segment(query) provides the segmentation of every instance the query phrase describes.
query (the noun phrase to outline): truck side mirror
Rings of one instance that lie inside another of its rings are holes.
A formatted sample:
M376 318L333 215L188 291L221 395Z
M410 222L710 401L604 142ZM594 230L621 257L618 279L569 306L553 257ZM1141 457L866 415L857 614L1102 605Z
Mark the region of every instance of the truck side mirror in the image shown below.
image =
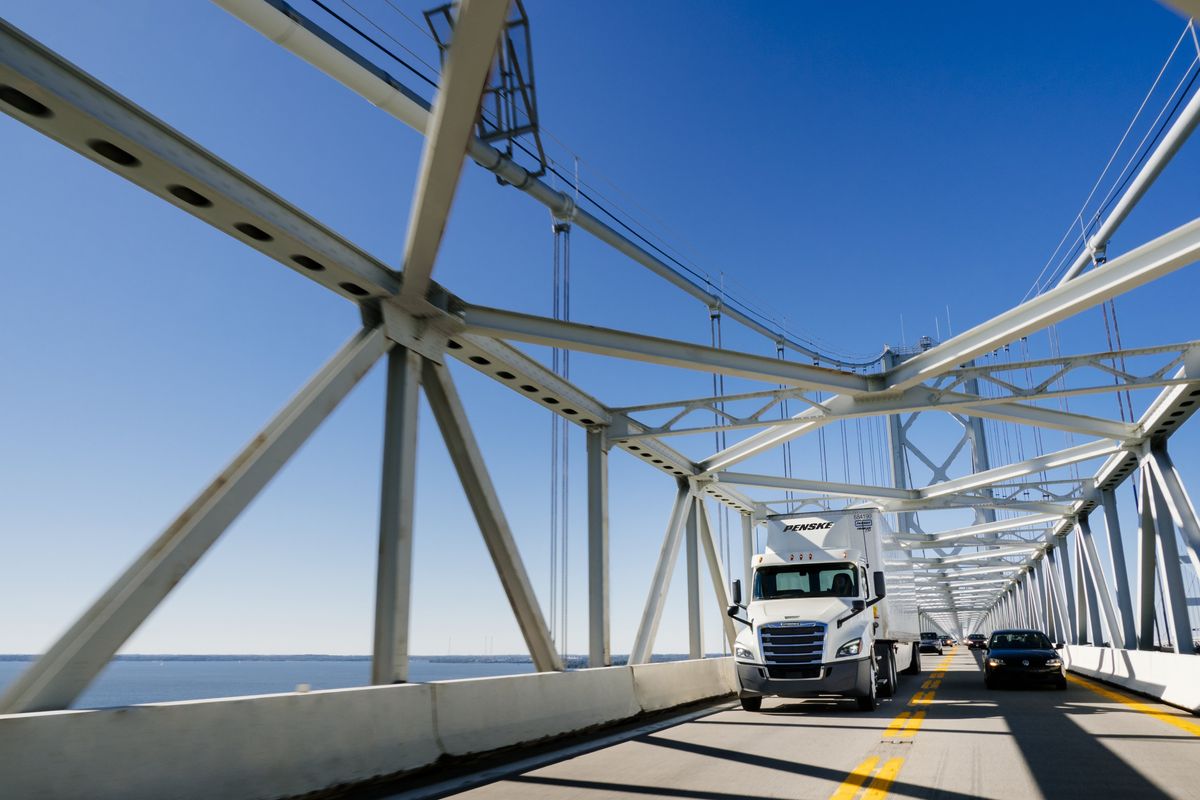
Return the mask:
M856 599L851 602L851 607L853 611L858 612L864 611L866 607L866 602L860 599Z
M877 598L884 598L886 595L885 574L881 571L876 571L873 573L874 587L874 593Z
M731 603L736 606L740 606L742 598L742 587L740 578L732 581L731 592Z

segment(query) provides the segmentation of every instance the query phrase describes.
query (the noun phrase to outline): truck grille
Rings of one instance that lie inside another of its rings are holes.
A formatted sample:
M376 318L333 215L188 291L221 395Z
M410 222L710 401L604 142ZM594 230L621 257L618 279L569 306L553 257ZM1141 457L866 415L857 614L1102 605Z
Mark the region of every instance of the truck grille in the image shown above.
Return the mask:
M825 623L811 622L792 623L770 623L759 627L760 646L764 662L769 667L773 665L787 667L819 666L822 662L823 646L826 630Z

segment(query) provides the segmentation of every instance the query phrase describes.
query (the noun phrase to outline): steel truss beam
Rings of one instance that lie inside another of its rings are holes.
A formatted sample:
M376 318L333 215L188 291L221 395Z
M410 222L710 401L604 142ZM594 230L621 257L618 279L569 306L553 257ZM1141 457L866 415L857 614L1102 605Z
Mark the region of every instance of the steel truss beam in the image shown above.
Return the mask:
M402 347L394 347L388 355L377 574L372 667L372 684L387 684L406 681L408 673L408 641L410 616L417 437L421 359L418 353Z
M378 327L360 331L334 356L71 627L35 663L23 672L0 699L0 714L65 709L84 691L120 648L262 490L392 344Z
M0 81L30 96L49 109L45 115L23 113L2 102L0 107L22 122L313 281L353 301L395 294L400 281L388 267L244 175L15 29L0 21ZM102 145L116 146L124 156Z
M265 36L314 66L413 129L424 134L429 126L429 104L395 78L343 45L282 0L212 0L219 6ZM878 358L862 363L852 363L822 355L724 302L724 297L692 282L674 269L576 204L572 196L552 188L487 143L477 138L468 143L467 154L503 182L527 194L548 208L556 218L567 219L712 309L721 307L723 315L783 346L812 358L819 358L837 366L856 367L877 363Z
M857 397L838 395L814 408L798 413L786 422L774 424L702 460L700 466L707 472L724 469L840 419L859 417L896 414L926 410L969 410L972 415L1122 441L1137 438L1137 427L1126 423L1048 409L1020 403L981 403L960 407L954 403L938 404L931 390L920 387L908 390L896 396L876 395ZM971 397L946 393L941 399ZM622 432L614 429L613 438L621 438Z
M460 0L438 90L426 129L426 136L407 229L403 266L404 281L399 299L402 304L415 310L422 310L445 226L456 191L468 143L473 139L473 128L479 114L481 90L486 80L508 11L508 0Z
M1038 296L902 363L886 375L888 389L899 391L931 379L970 360L1072 316L1190 264L1200 258L1200 218L1177 228L1112 260L1100 267Z
M1073 414L1040 415L1046 410L1016 402L1179 385L1200 378L1200 341L1176 344L956 369L937 377L933 383L914 388L875 407L859 403L854 409L841 413L809 396L807 389L778 389L721 396L713 396L616 408L615 413L628 416L651 411L676 411L669 420L657 426L642 422L646 431L629 437L670 436L780 425L777 412L784 402L801 402L816 410L796 417L834 420L895 413L923 411L961 412L1025 424L1053 423L1045 426L1060 429L1069 422L1073 432L1123 439L1136 437L1136 425ZM1000 374L1049 366L1056 367L1051 376L1028 388L999 378ZM1113 378L1109 381L1069 387L1063 383L1070 373L1093 368ZM1152 369L1133 370L1112 365L1148 355L1171 356L1167 362ZM997 394L985 397L975 392L957 391L972 381L988 382ZM684 427L682 423L694 414L719 417L720 423ZM760 401L741 415L730 410L730 404Z
M428 401L498 574L534 663L538 671L563 670L563 664L556 650L489 474L456 389L446 367L427 360L423 363L423 384Z
M690 490L686 483L681 481L677 493L653 576L640 624L636 633L629 659L630 664L649 663L673 573L687 521L695 509Z
M854 373L784 361L773 358L594 326L479 306L467 305L461 312L468 333L630 359L663 365L799 386L823 391L867 393L868 379Z

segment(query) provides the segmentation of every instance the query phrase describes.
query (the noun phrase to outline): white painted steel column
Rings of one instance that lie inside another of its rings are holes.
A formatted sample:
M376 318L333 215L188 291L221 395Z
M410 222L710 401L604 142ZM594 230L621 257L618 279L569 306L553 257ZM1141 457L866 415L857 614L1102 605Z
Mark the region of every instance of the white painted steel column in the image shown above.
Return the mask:
M456 389L446 367L425 359L423 366L423 382L428 400L491 557L538 672L563 670L562 660L556 650L507 521Z
M651 658L653 647L675 564L679 552L686 520L690 512L691 495L686 482L681 482L678 490L651 583L642 618L639 625L629 659L630 664L647 663Z
M748 600L752 591L752 578L753 560L755 548L754 537L754 523L750 514L741 514L742 534L743 572L743 599Z
M1200 526L1194 508L1181 479L1169 455L1165 441L1152 447L1149 459L1174 523L1185 541L1189 558L1198 578L1200 578Z
M374 685L406 682L408 673L408 645L410 617L416 458L421 357L413 351L397 345L388 355L375 614L371 681Z
M1086 603L1087 630L1089 635L1089 644L1100 645L1104 640L1098 593L1099 578L1092 569L1092 561L1089 557L1081 531L1081 524L1076 530L1076 562L1078 573L1081 603Z
M692 497L691 508L687 518L685 533L685 555L687 582L687 603L689 646L689 657L693 659L703 658L699 571L699 563L698 504L702 501L697 497Z
M1147 482L1151 491L1153 515L1157 534L1157 564L1166 624L1169 628L1175 652L1190 654L1195 652L1185 593L1182 580L1182 567L1176 534L1167 500L1153 469L1148 467L1146 471L1148 475Z
M699 535L717 603L717 614L722 623L722 629L732 655L736 636L734 621L726 613L730 604L727 579L720 557L717 544L707 511L702 499L698 497L696 509L699 523Z
M1115 494L1113 490L1101 490L1101 501L1103 506L1111 570L1115 587L1117 604L1120 615L1123 647L1127 649L1137 649L1137 633L1134 609L1121 532Z
M1079 534L1079 544L1095 587L1095 595L1099 602L1099 609L1109 633L1108 642L1111 647L1118 647L1123 643L1124 639L1121 623L1116 610L1110 587L1102 570L1100 560L1087 516L1082 516L1078 518Z
M609 556L608 471L608 447L603 428L590 428L587 434L588 527L589 667L611 666Z
M1074 609L1070 601L1071 595L1071 589L1068 578L1064 571L1064 562L1067 558L1067 554L1062 537L1056 537L1055 546L1047 551L1047 557L1050 561L1050 570L1052 574L1052 584L1055 594L1056 607L1060 616L1062 640L1072 644L1078 644L1074 621Z
M373 365L392 345L379 328L361 330L333 357L42 657L15 681L0 700L0 714L65 709L81 694L117 651L210 548Z
M1154 502L1150 484L1149 470L1144 464L1139 470L1139 490L1138 494L1139 524L1137 548L1136 587L1138 648L1142 650L1155 650L1155 581L1157 556L1156 545L1157 535L1154 517Z

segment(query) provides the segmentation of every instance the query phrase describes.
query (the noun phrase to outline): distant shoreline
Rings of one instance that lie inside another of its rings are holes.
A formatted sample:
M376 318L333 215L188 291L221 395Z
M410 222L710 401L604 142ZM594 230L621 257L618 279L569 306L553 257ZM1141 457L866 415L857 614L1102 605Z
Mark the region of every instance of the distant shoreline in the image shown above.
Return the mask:
M296 654L276 655L250 654L120 654L113 657L112 661L143 662L182 661L193 662L234 662L257 661L271 662L326 661L370 662L371 655ZM531 656L516 654L506 655L435 655L431 656L411 655L411 659L439 663L517 663L532 664ZM27 662L37 660L38 654L0 654L0 662ZM653 661L673 661L687 659L685 654L658 654L653 657ZM571 655L566 658L569 667L583 666L586 662L586 655ZM624 665L628 660L628 655L613 655L614 666ZM721 654L709 654L705 657L719 657Z

